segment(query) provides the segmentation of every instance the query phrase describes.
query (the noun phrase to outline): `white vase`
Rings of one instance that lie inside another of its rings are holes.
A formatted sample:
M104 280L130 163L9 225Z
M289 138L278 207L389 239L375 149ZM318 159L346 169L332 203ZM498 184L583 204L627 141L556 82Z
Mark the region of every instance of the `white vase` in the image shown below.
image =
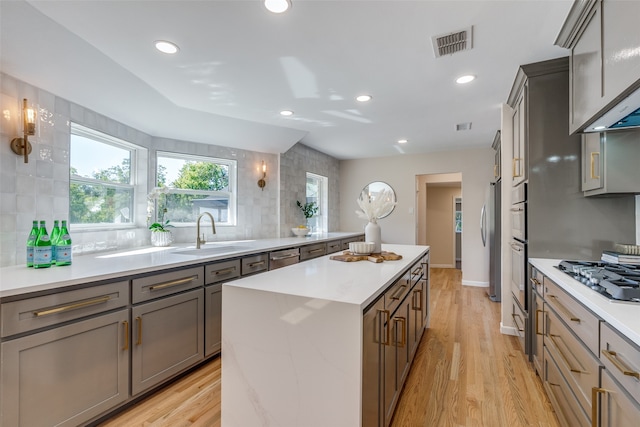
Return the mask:
M372 252L375 253L381 253L381 228L377 223L373 222L369 222L365 228L365 241L370 242L375 244L374 248Z
M171 231L151 231L151 243L153 246L160 247L169 246L173 241L173 237Z

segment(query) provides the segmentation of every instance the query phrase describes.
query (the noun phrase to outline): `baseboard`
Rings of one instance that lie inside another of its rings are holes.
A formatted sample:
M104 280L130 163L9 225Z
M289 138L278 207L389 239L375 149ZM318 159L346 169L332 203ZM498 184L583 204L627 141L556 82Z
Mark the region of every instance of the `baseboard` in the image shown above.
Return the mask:
M465 286L478 287L489 287L489 282L485 282L473 281L465 280L463 279L461 283L461 284Z
M455 265L451 264L431 264L430 267L433 268L455 268Z
M504 326L504 325L501 321L500 326L500 331L502 334L515 336L519 336L519 335L516 328L512 326Z

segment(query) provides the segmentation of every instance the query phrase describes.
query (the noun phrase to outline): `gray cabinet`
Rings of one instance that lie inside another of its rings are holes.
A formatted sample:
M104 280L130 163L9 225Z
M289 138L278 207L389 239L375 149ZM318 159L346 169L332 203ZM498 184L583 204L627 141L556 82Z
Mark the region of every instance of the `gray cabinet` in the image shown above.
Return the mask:
M556 41L557 45L570 49L570 101L569 124L571 133L586 129L595 119L611 108L622 99L640 86L640 56L631 53L640 43L640 34L637 30L637 18L640 14L640 1L594 0L590 1L576 0L564 24Z
M305 245L300 248L300 261L304 261L307 260L326 255L326 250L327 248L326 243L316 243L318 244Z
M2 357L0 389L1 403L1 413L0 424L6 426L43 426L47 425L68 426L80 425L110 409L128 398L129 358L129 313L126 308L117 311L3 342L0 346Z
M132 323L131 382L132 395L136 395L168 379L204 358L204 288L204 267L195 267L139 278L132 281L133 300L143 302L131 308Z
M205 288L205 323L204 328L205 338L205 358L221 352L221 336L222 294L222 282L227 282L236 278L240 277L240 259L236 260L217 262L205 266L205 281L207 286Z
M495 152L494 157L493 175L496 181L500 179L502 174L501 151L501 131L499 130L496 134L493 141L492 146Z
M333 240L326 243L326 252L327 254L331 254L339 251L342 250L342 245L340 240Z
M241 261L241 275L244 276L258 273L262 272L267 271L269 259L268 254L264 253L245 257Z
M512 162L512 185L516 186L527 179L527 135L526 128L527 124L526 119L527 85L525 81L520 89L516 99L512 121L513 136L512 137L512 151L513 155Z
M599 133L588 133L582 135L582 190L586 196L610 195L615 194L635 194L640 193L640 169L637 164L640 157L640 130L622 130Z

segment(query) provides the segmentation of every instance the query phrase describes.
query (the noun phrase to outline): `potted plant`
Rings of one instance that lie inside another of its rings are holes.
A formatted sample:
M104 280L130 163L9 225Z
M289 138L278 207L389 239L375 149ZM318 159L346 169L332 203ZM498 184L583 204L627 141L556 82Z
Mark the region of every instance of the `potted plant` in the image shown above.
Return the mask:
M300 201L296 201L297 205L304 214L307 223L303 227L302 225L297 228L302 229L306 228L309 232L311 227L309 225L309 219L316 215L319 208L316 202L308 202L303 205Z
M147 217L147 221L150 222L157 203L163 203L162 207L158 206L158 216L157 221L149 225L149 229L151 230L151 242L153 246L169 246L173 241L173 237L171 232L168 228L174 227L170 223L169 225L170 219L165 220L163 216L167 213L166 202L166 195L169 191L169 187L155 187L148 195Z

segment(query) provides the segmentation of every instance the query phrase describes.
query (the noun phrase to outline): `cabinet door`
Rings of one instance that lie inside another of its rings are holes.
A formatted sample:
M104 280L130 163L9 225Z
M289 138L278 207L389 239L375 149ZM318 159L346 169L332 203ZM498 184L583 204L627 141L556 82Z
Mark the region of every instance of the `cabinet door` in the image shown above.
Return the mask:
M601 402L600 426L605 427L625 427L637 425L640 418L640 404L619 385L609 374L607 370L603 370L602 377L602 388L598 390L602 393Z
M535 309L534 319L532 325L533 325L532 353L533 359L533 363L537 373L542 377L543 353L544 337L546 329L546 315L542 298L534 290L532 305Z
M204 355L204 289L198 289L133 307L132 312L133 331L132 354L132 394L135 395L169 378L203 359Z
M544 355L544 387L555 411L562 426L573 427L583 427L591 425L589 418L580 405L571 391L569 386L548 351L545 348Z
M221 325L222 303L222 284L205 287L205 357L221 352Z
M362 395L362 425L383 427L384 417L381 393L384 381L382 376L384 356L384 348L389 344L390 338L388 327L389 312L384 309L384 301L382 298L363 314L363 372Z
M515 107L512 119L512 163L511 167L512 175L512 183L514 187L521 181L519 172L520 150L520 116L519 101Z
M603 156L601 140L601 133L588 133L582 135L582 191L588 191L603 188L604 184L603 165Z
M425 297L424 294L426 290L426 283L424 280L420 280L415 286L411 293L411 325L410 348L411 359L417 349L425 327L426 315Z
M128 309L115 312L2 343L0 347L2 363L0 372L1 376L0 425L7 426L77 426L107 411L128 398L129 355L129 325Z
M603 107L602 60L602 32L600 2L596 2L595 7L590 11L590 15L585 22L583 30L572 50L570 58L570 133L573 133L585 124Z
M527 88L526 83L518 100L514 111L512 127L513 125L513 148L512 171L513 176L512 183L515 186L527 179L526 178L527 144L526 145L527 133L526 108Z

